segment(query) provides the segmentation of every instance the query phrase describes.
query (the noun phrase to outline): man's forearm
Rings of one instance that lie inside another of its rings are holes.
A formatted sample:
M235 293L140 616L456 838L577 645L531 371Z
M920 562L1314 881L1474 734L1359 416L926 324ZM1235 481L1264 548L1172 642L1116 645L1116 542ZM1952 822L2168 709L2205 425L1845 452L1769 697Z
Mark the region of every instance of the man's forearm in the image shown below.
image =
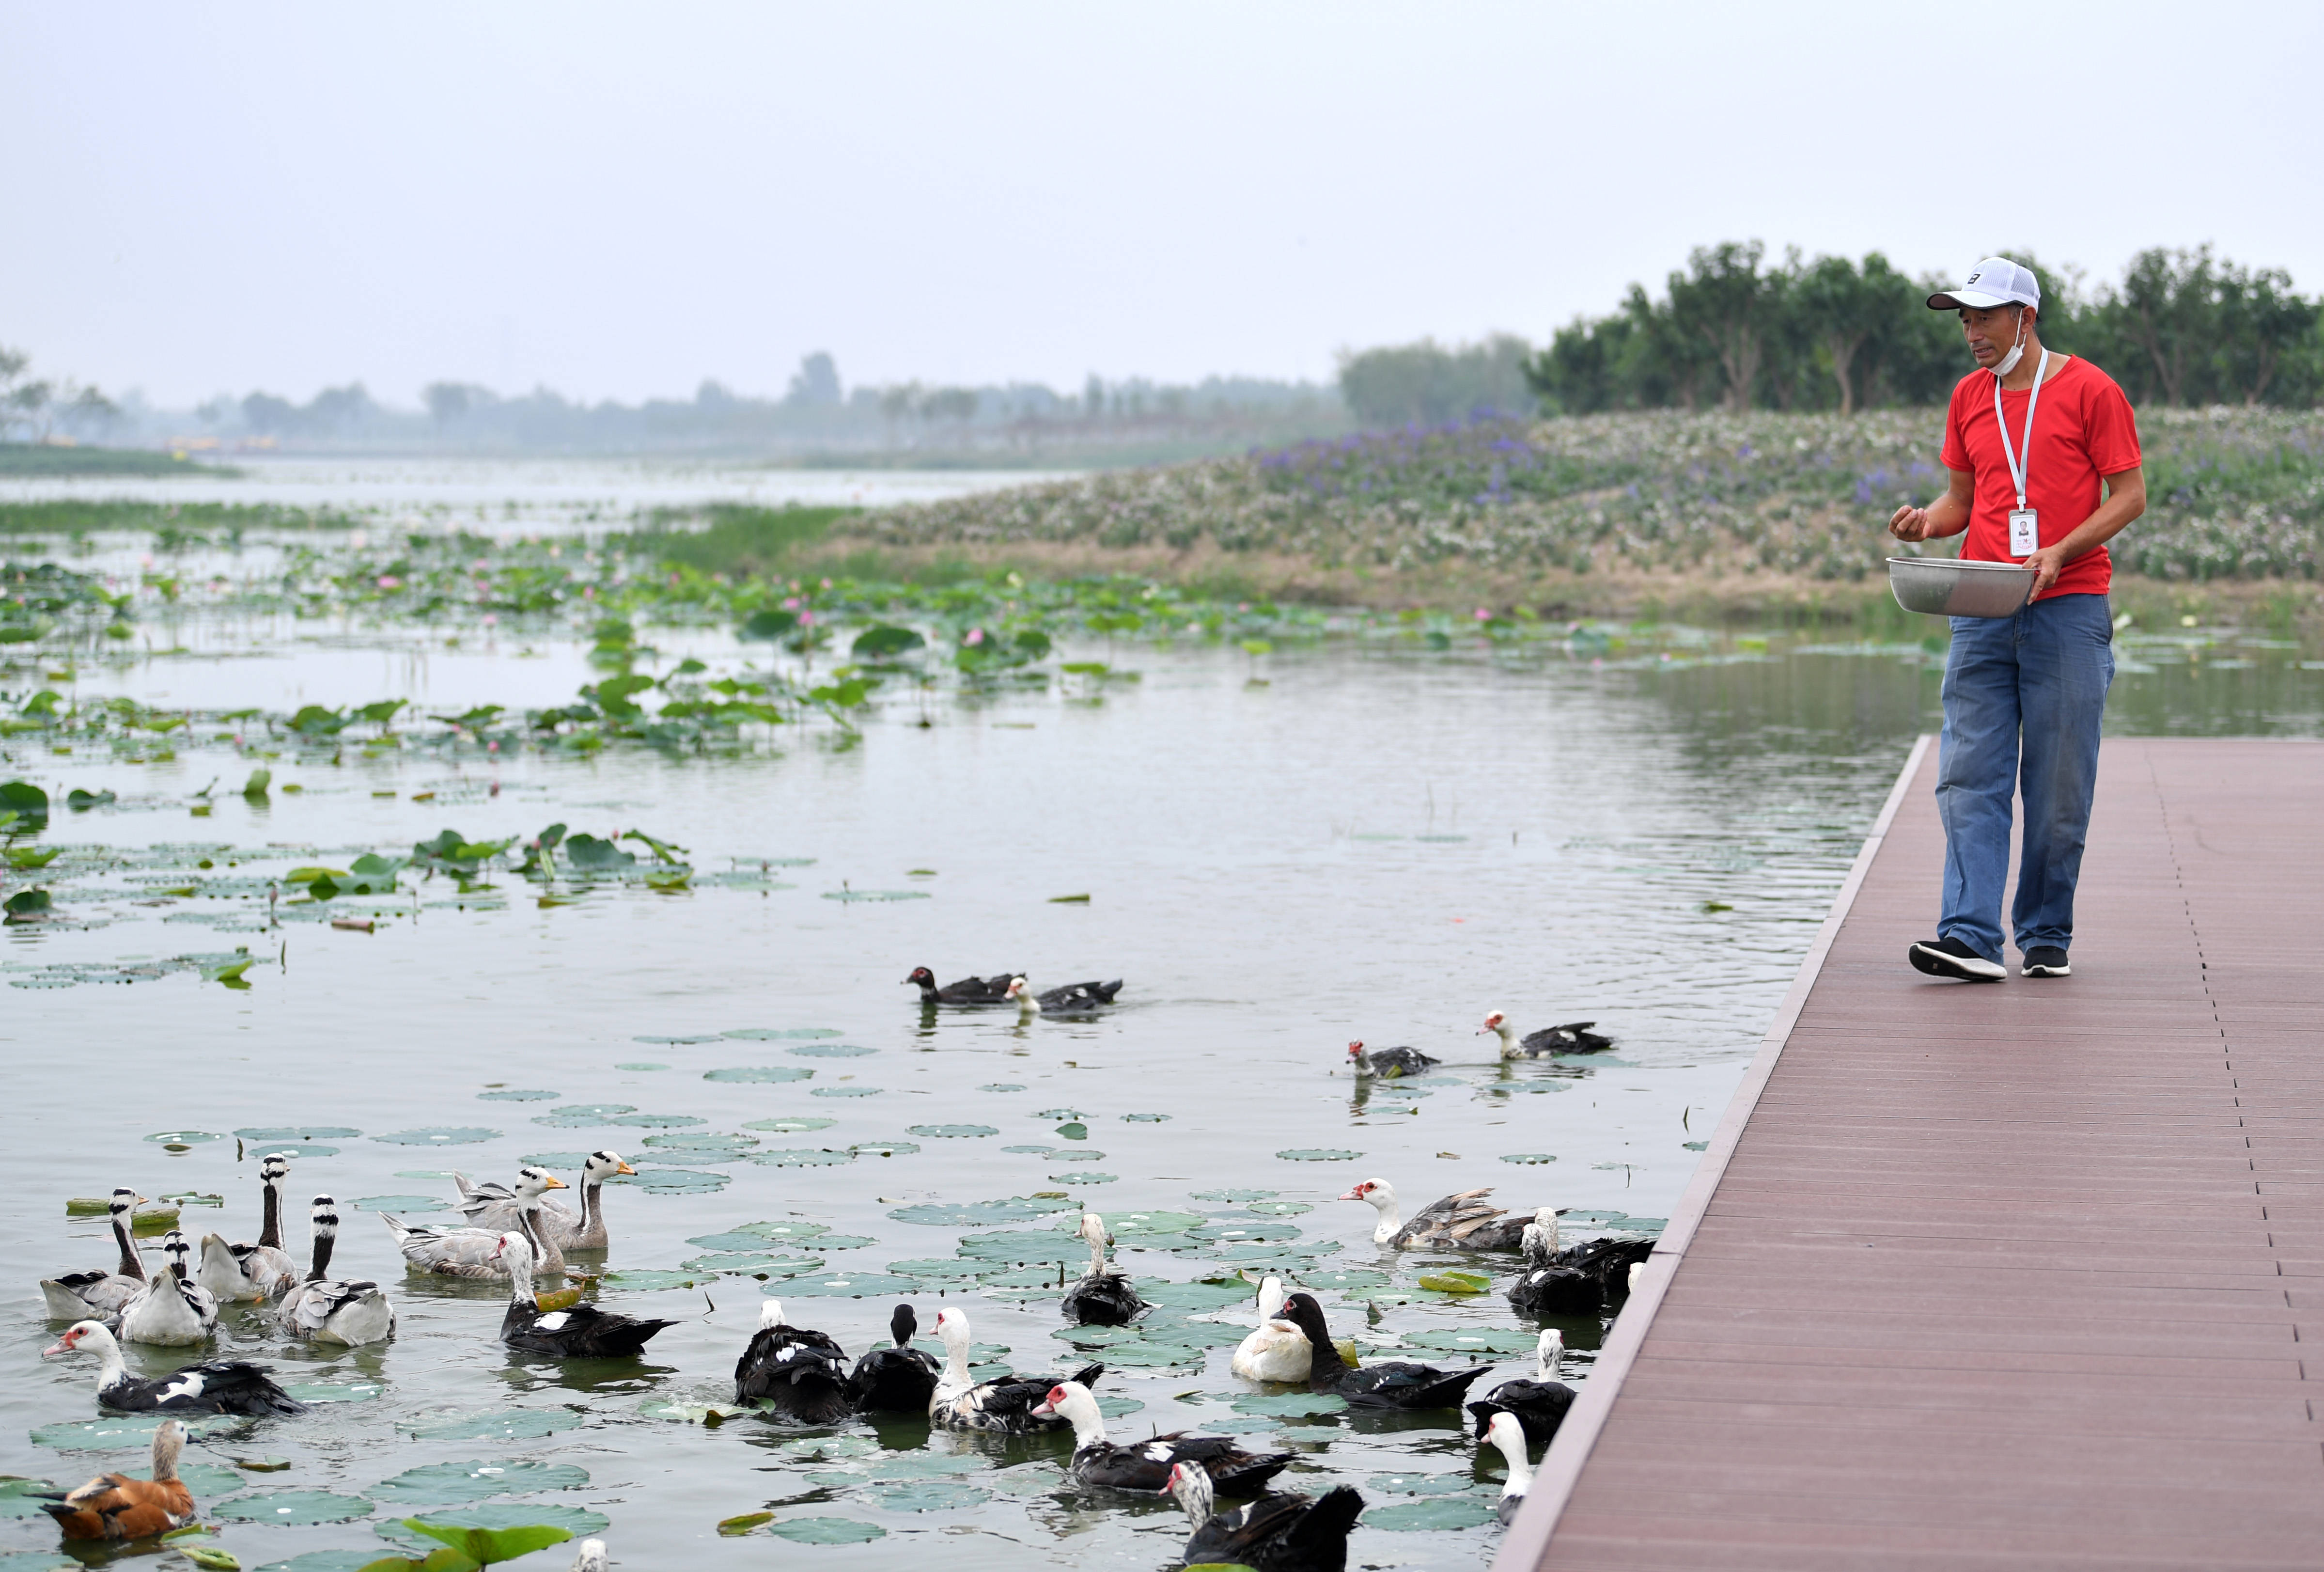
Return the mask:
M2125 484L2125 476L2109 477L2109 495L2101 506L2058 543L2063 560L2070 561L2107 542L2144 512L2145 500L2143 476L2135 471L2126 473L2136 484Z
M1961 533L1969 525L1971 511L1949 491L1932 502L1926 510L1928 523L1927 539L1946 538Z

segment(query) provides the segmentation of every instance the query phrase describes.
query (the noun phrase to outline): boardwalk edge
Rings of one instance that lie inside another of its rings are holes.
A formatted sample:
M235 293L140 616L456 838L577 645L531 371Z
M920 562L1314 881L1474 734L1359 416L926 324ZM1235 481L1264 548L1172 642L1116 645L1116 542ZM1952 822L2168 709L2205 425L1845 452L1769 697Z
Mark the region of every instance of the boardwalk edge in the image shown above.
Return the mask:
M1821 969L1913 781L1936 738L1924 735L1916 740L1780 1007L1709 1142L1694 1173L1563 1422L1545 1453L1517 1521L1511 1526L1493 1563L1494 1572L1533 1572L1545 1556L1552 1536L1688 1244L1711 1202L1744 1129L1820 975Z

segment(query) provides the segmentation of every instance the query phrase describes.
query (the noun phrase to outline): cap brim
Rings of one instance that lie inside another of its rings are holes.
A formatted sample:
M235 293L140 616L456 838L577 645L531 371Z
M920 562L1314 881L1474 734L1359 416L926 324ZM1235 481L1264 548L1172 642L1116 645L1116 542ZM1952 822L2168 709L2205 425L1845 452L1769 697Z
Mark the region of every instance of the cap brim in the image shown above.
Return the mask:
M2015 302L2006 297L1973 291L1939 292L1929 297L1927 302L1930 310L1949 310L1965 308L1987 309Z

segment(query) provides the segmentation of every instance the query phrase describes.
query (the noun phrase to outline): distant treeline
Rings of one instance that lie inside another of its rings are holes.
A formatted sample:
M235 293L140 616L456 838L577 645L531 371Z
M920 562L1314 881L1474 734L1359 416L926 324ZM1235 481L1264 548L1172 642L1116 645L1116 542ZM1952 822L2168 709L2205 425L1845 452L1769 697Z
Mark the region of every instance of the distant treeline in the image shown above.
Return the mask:
M1341 388L1352 411L1368 426L1441 421L1484 410L1577 414L1634 409L1839 411L1942 403L1969 365L1954 314L1927 310L1926 296L1960 280L1906 277L1880 255L1803 259L1795 250L1772 265L1758 241L1697 248L1656 296L1636 283L1617 312L1573 321L1538 352L1512 336L1449 349L1429 343L1347 355L1342 361ZM2085 291L2076 276L2048 268L2023 250L2004 252L2033 269L2043 284L2042 338L2050 347L2086 356L2114 376L2140 405L2314 407L2324 392L2324 333L2317 301L2298 294L2282 271L2240 265L2203 249L2140 253L2118 282Z

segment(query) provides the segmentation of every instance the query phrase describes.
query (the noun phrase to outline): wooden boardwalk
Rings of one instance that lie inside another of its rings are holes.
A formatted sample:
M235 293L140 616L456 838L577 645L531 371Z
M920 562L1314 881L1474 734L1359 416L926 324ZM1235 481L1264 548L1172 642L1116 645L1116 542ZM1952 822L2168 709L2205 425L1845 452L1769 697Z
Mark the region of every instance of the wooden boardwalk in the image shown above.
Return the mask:
M2079 901L2072 978L1969 986L1920 978L1903 952L1933 928L1942 845L1932 798L1934 746L1918 749L1545 1466L1497 1567L1613 1568L2324 1567L2324 744L2301 741L2107 740Z

